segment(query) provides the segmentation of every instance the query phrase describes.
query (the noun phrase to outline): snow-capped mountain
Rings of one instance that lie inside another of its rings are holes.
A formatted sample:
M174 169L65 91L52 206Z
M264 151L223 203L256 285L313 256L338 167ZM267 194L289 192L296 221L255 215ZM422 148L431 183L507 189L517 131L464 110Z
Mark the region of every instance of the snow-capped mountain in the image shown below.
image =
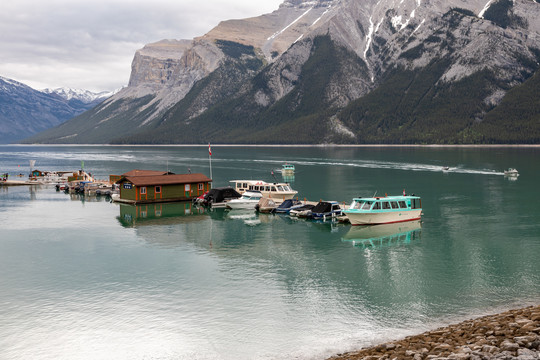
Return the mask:
M129 85L97 107L62 126L35 137L32 141L99 143L302 143L424 143L540 142L540 107L535 100L540 88L540 3L532 0L286 0L276 11L253 18L223 21L205 35L191 40L165 40L147 45L135 53Z
M43 93L50 94L55 94L67 100L75 99L80 101L84 103L91 103L97 100L103 100L112 96L117 93L120 89L113 91L105 91L96 93L88 90L78 89L65 88L61 88L51 89L48 88L41 90Z
M59 89L44 91L36 90L20 82L0 76L0 143L8 143L18 141L58 125L94 107L111 95L109 93L102 93L96 94L88 91Z

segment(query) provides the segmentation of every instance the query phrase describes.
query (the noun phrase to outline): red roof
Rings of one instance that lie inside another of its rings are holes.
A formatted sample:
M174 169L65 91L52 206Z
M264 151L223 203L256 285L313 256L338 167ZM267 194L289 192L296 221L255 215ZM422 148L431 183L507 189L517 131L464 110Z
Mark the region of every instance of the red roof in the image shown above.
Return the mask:
M124 176L116 182L119 183L123 182L126 180L132 183L137 186L169 185L178 184L198 183L211 182L212 180L203 174L165 174L167 173L159 175L128 176Z

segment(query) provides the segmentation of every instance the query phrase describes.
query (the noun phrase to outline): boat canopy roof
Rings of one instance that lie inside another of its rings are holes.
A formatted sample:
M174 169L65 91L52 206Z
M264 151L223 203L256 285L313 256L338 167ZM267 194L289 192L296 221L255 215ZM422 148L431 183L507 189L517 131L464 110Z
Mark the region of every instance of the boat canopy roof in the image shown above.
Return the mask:
M262 197L259 201L258 205L262 208L263 207L276 207L276 203L275 203L274 199Z
M301 204L301 202L297 199L286 199L288 200L284 200L278 207L282 209L287 209L293 206Z
M312 212L317 213L322 213L331 212L332 210L332 205L337 204L337 202L332 202L322 201L315 205L315 206L312 210Z
M356 197L352 199L357 202L362 201L403 201L409 199L420 199L420 197L419 196L411 195L407 195L403 196L402 195L398 196L394 196L374 197Z
M246 183L250 185L290 185L287 183L267 182L260 180L231 180L228 182L235 183Z
M235 190L234 188L230 187L222 187L220 188L214 188L209 191L205 196L207 199L212 198L214 202L219 203L217 202L222 202L226 199L235 198L240 198L242 195Z

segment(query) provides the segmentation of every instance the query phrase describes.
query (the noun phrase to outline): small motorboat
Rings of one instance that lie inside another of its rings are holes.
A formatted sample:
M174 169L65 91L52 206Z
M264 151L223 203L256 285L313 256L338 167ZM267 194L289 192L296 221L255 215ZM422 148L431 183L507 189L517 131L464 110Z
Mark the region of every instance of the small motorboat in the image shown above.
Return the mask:
M316 206L313 204L306 204L289 211L289 215L295 217L307 218L311 213L311 210Z
M255 207L263 197L262 193L258 191L247 191L239 198L230 200L226 203L226 207L230 209L255 209Z
M267 198L264 197L259 200L259 202L255 207L256 210L262 213L272 213L277 207L278 206L274 200L275 199Z
M218 188L214 188L200 197L195 200L198 204L201 204L205 206L209 206L215 208L225 208L227 203L231 200L241 198L239 197L243 196L234 189L230 187L222 187Z
M303 203L297 199L288 199L283 201L280 205L276 207L275 212L278 213L284 213L288 214L290 211L299 207L303 206Z
M342 215L342 209L337 201L320 201L311 211L309 218L319 220L323 220L332 219Z
M504 175L510 177L515 177L519 176L519 175L518 171L514 168L510 168L504 171Z

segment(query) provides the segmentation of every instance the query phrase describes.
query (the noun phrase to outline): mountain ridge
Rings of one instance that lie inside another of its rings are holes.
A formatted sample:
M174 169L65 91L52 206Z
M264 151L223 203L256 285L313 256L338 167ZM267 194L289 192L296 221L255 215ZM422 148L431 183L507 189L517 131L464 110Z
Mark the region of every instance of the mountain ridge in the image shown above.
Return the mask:
M286 1L276 11L253 18L223 21L208 33L190 41L167 40L147 45L135 54L130 85L91 111L72 120L71 126L60 127L31 138L29 142L62 142L67 137L73 142L121 143L287 143L395 143L449 143L506 142L505 132L494 129L527 127L531 130L520 139L513 137L510 141L537 142L540 120L536 114L526 120L514 119L510 125L496 118L497 112L490 114L513 88L524 83L538 72L540 59L540 24L535 20L540 14L540 4L531 0L497 0L493 1L459 0L426 2L419 0L369 0L361 4L352 0L321 0L317 1ZM76 123L84 124L85 131L75 134ZM101 130L106 122L109 130L106 134ZM485 118L490 120L490 126L482 124Z
M86 90L62 88L53 89L37 90L17 81L0 76L0 143L9 143L16 142L58 125L92 108L108 97L112 96L114 92L105 92L95 93Z

